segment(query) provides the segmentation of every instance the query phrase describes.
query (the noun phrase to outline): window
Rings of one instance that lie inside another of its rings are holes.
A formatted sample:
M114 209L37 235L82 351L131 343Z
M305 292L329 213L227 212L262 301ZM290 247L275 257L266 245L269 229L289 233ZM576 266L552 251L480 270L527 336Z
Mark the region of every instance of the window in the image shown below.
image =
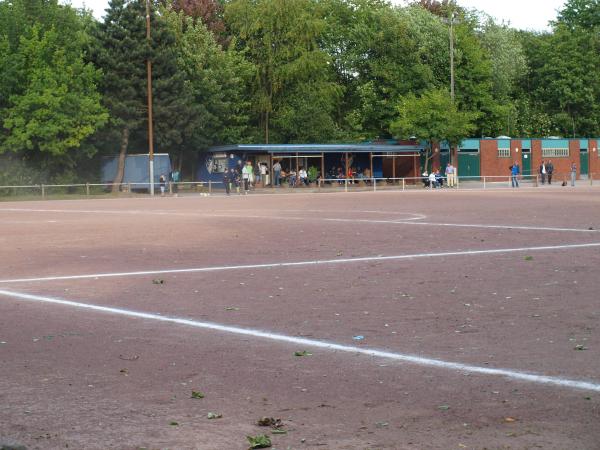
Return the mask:
M214 157L206 159L206 168L209 173L223 173L227 169L228 165L228 161L226 157Z
M545 148L543 149L542 150L542 157L544 158L569 157L569 149L567 148Z
M509 149L498 149L498 157L501 158L510 158L511 156L511 150Z

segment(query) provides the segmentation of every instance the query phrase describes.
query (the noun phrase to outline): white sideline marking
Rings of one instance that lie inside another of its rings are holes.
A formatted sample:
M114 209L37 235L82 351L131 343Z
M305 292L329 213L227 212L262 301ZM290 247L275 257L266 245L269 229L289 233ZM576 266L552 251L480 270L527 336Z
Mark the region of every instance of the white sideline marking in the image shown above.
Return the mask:
M457 371L502 377L539 384L548 384L577 389L600 392L600 384L596 383L503 369L476 366L400 353L343 345L331 342L302 338L252 329L230 326L209 322L204 322L181 318L165 316L112 307L103 306L10 291L0 290L0 295L12 298L30 301L55 304L116 315L152 320L203 329L213 330L225 333L248 336L303 346L363 355L405 362L417 365Z
M335 218L304 216L288 216L245 214L239 211L234 211L238 214L228 214L223 211L219 213L204 213L182 212L163 210L77 210L43 209L0 208L0 211L21 212L44 212L67 213L108 214L141 215L154 215L179 217L183 216L200 217L233 218L260 219L294 221L300 220L309 221L385 224L406 225L418 225L448 227L494 229L514 229L532 231L547 231L570 232L598 233L600 230L591 229L556 227L528 226L491 224L471 224L449 223L419 222L427 216L418 213L396 212L390 212L391 215L402 214L413 216L405 219L393 219L389 220L381 219ZM345 211L306 210L305 212L345 213ZM385 213L374 211L352 211L356 213ZM5 223L0 220L0 224Z
M386 220L368 219L355 219L333 218L321 218L319 220L337 222L363 222L385 224L425 225L426 226L455 227L459 227L493 229L513 229L533 231L560 231L577 232L596 233L600 231L595 229L566 228L554 227L517 226L509 225L497 225L475 224L440 223L415 221L420 219L407 219Z
M290 267L318 265L354 263L360 262L383 261L438 257L476 255L522 252L530 252L552 250L588 248L600 247L600 241L595 243L573 244L549 246L492 249L429 253L423 253L388 256L376 256L323 260L314 260L291 262L222 266L176 269L169 269L142 271L89 274L30 278L10 279L0 280L0 283L37 282L44 281L70 280L149 275L207 272L231 270L262 269Z
M4 211L15 212L40 212L63 213L106 214L141 215L151 215L181 217L204 217L227 218L261 219L278 220L294 220L325 221L329 220L353 222L382 223L401 223L404 221L424 220L427 216L419 213L401 212L390 212L366 210L346 211L318 210L286 210L286 213L291 211L296 212L311 213L354 213L400 215L410 216L405 218L396 218L392 220L350 219L338 219L334 218L330 219L319 217L267 215L246 214L243 210L229 211L226 210L213 213L206 213L184 212L165 210L76 210L54 209L35 209L13 208L0 208L0 212ZM0 224L7 223L4 221L0 221ZM275 214L280 212L272 210ZM228 214L233 211L236 214ZM268 210L264 212L272 212Z
M547 231L560 231L579 232L596 233L600 231L595 229L568 228L554 227L521 226L515 225L496 225L474 224L441 223L429 222L406 222L402 221L396 221L393 223L405 223L411 225L439 226L442 227L460 227L473 228L496 229L509 229L524 230Z

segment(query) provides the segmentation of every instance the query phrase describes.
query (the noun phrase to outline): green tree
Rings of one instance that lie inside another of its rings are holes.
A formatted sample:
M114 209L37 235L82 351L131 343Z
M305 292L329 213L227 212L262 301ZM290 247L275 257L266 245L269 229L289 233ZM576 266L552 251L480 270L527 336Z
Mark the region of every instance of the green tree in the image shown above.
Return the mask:
M92 59L105 75L101 86L103 101L110 113L110 130L118 132L120 143L117 175L114 181L116 190L123 177L125 159L131 139L137 148L148 148L147 81L146 60L152 60L152 82L154 139L157 151L174 151L184 144L184 139L192 114L191 100L183 73L178 70L175 35L168 25L156 12L156 7L151 9L151 41L146 38L145 1L135 0L127 3L123 0L111 0L104 21L98 25L94 32L95 39L91 51Z
M572 136L581 135L593 136L600 133L600 74L594 68L600 64L600 25L599 2L595 0L572 0L567 2L554 25L552 33L537 34L531 33L521 33L520 39L527 55L529 69L526 75L521 81L521 97L525 98L527 102L519 102L519 121L525 130L534 134Z
M320 48L318 39L325 27L321 11L315 0L232 0L225 8L226 23L237 37L235 44L255 66L253 105L255 109L255 123L264 141L288 142L298 137L297 123L289 115L290 108L302 108L301 116L307 116L316 111L309 102L298 97L309 96L329 111L333 110L338 98L338 92L330 65L330 56ZM324 139L333 121L326 120L315 124L318 128L317 136Z
M462 111L458 110L456 103L451 100L449 92L445 89L432 89L425 91L419 98L411 93L404 97L397 107L398 116L390 125L390 129L395 137L403 139L411 137L428 142L425 158L425 170L430 170L429 164L433 156L433 148L435 142L447 141L454 148L476 128L474 122L477 118L477 113Z
M71 169L83 158L88 158L94 150L86 145L86 140L107 121L107 114L100 104L100 96L95 87L101 75L95 67L84 61L84 47L87 41L84 31L86 19L69 7L50 2L46 4L19 0L9 3L0 3L0 119L3 131L0 135L0 152L12 152L23 155L26 159L46 168L55 175L60 171Z
M329 12L326 17L328 26L322 38L322 46L331 56L344 97L339 109L339 123L353 139L370 139L390 136L389 124L395 115L395 106L402 96L410 92L421 92L436 83L440 66L438 62L443 61L447 73L448 63L447 33L441 21L422 7L396 8L382 0L330 0L325 3Z
M213 34L203 23L181 13L168 10L163 12L163 16L176 37L177 61L178 68L185 75L185 95L189 95L192 105L189 120L179 125L184 127L184 144L180 148L179 164L186 158L195 156L195 150L222 143L248 142L250 132L248 124L250 110L249 87L255 68L232 46L225 51L217 42Z

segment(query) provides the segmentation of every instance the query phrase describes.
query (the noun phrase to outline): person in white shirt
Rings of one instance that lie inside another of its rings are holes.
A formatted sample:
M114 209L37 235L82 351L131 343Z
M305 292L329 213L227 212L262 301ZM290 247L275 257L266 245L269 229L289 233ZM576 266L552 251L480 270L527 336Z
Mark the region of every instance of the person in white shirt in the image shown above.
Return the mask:
M266 164L261 164L260 167L260 171L263 184L263 186L265 186L269 184L269 179L267 173L267 168Z
M539 172L541 177L541 184L544 185L545 183L547 171L546 168L545 161L542 161L542 162L539 168Z
M308 185L307 171L302 167L301 167L299 171L299 175L300 183L306 185Z
M433 170L429 175L429 186L430 188L434 188L437 187L437 183L435 173Z

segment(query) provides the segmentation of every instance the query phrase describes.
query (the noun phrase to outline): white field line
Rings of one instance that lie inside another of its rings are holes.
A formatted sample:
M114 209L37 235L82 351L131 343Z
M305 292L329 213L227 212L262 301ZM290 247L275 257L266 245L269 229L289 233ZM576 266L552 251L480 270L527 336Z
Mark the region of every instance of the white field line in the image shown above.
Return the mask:
M403 214L413 216L408 218L387 220L383 219L335 218L304 216L243 214L243 211L234 211L238 214L220 213L202 213L182 212L163 210L79 210L45 209L0 208L0 211L21 212L44 212L67 213L102 214L145 215L152 215L182 217L188 216L194 217L235 218L295 221L314 221L360 223L386 224L401 225L405 224L412 225L469 228L494 229L515 229L531 231L581 232L586 233L598 233L600 230L576 228L528 226L493 224L471 224L449 223L419 222L428 216L417 213L405 213L393 212L389 214ZM305 212L322 212L327 213L346 212L340 211L309 210ZM353 211L357 213L377 213L374 211ZM0 224L6 223L0 219Z
M35 209L13 208L0 208L0 212L4 211L13 212L39 212L62 213L105 214L140 215L151 215L181 217L206 217L229 218L246 218L263 219L286 220L324 220L323 218L317 217L296 216L283 215L285 216L247 214L242 210L222 211L213 213L183 212L168 210L81 210L59 209ZM286 210L285 213L292 212L309 213L350 213L354 214L358 213L371 214L403 215L408 217L402 219L398 218L394 219L396 221L409 221L425 219L427 216L419 213L401 212L391 212L367 210L339 211L331 210ZM383 221L383 223L393 223L393 221ZM348 221L354 221L357 219L348 219ZM7 222L0 220L0 224ZM280 213L277 211L271 211L274 213ZM378 220L373 223L379 223Z
M515 229L533 231L548 231L598 233L600 230L592 229L549 227L527 226L503 225L471 224L447 223L424 222L418 221L409 221L405 219L397 220L358 219L330 218L322 218L319 220L335 222L361 222L385 224L421 225L429 226L452 227L458 227L490 229Z
M48 212L65 213L116 214L134 214L165 215L174 214L194 216L203 216L211 213L191 212L179 212L175 210L160 210L156 209L150 210L89 210L67 209L11 208L0 208L0 212L4 211L13 212ZM412 216L412 218L402 220L413 220L426 218L425 215L418 213L395 211L367 210L335 210L329 209L325 210L313 209L286 209L285 212L294 212L305 213L309 212L320 213L343 213L354 214L358 213L373 214L400 215ZM233 213L237 215L243 214L243 209L235 210L221 210L213 214L220 214ZM270 210L266 209L265 212L281 213L279 210Z
M422 253L387 256L372 256L340 259L318 260L256 264L221 266L175 269L168 269L141 271L90 274L25 278L0 280L0 284L28 282L36 282L66 280L93 279L120 277L152 275L207 272L234 270L263 269L305 266L316 266L368 262L389 261L424 258L480 255L525 252L549 251L600 247L600 242L593 243L573 244L547 246L508 248L429 253Z
M428 358L407 354L343 345L331 342L302 338L253 329L230 326L209 322L204 322L188 319L173 317L118 308L84 303L55 298L3 290L0 290L0 295L11 298L41 303L47 303L121 316L145 319L232 334L292 344L299 346L316 348L333 351L364 355L408 363L416 365L483 375L496 376L538 384L552 385L569 388L600 392L600 383L583 381L523 372L512 370L477 366L437 359Z

